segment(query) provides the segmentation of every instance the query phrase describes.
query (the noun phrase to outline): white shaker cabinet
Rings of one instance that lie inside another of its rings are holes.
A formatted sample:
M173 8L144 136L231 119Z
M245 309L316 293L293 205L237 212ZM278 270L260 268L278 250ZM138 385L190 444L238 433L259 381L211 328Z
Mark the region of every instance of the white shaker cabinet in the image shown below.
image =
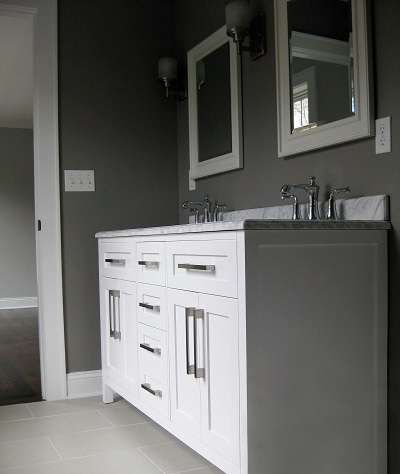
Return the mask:
M168 289L169 312L168 316L169 322L171 401L171 421L202 441L205 445L219 453L235 464L239 465L239 418L240 414L239 393L238 348L238 305L235 299L185 291Z
M381 474L386 471L387 327L387 234L390 224L382 222L323 222L244 221L236 223L222 223L137 230L98 234L99 239L103 388L103 401L111 403L113 391L118 393L227 474L319 474L323 472L346 474Z
M99 245L100 287L100 303L102 338L103 395L106 402L112 399L107 383L108 379L128 392L137 393L137 334L136 311L136 285L134 281L134 246L129 241L109 242Z

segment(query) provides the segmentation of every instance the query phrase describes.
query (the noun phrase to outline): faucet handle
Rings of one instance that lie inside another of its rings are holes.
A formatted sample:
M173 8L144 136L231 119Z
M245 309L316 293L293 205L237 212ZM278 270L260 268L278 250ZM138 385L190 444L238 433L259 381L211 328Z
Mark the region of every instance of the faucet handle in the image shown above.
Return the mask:
M326 215L326 219L329 220L337 220L338 218L335 205L334 196L336 194L343 193L347 193L351 192L349 187L345 187L343 188L337 188L332 190L329 197L328 204L328 210Z
M195 219L195 223L199 223L199 209L197 208L190 208L190 212L194 212L195 213L194 215Z
M217 222L222 220L220 217L220 210L223 209L227 210L227 206L224 204L218 204L215 206L214 213L214 222Z
M296 196L291 194L287 194L283 193L282 195L282 199L293 199L293 209L292 220L298 220L300 219L299 212L298 200Z

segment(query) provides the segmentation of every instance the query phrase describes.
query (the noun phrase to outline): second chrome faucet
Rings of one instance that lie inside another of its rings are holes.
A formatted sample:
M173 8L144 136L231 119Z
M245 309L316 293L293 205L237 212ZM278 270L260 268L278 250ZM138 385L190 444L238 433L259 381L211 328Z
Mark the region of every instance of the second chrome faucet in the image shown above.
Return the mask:
M290 199L288 198L294 199L292 219L300 219L297 197L292 194L292 190L300 189L306 192L308 196L307 217L308 220L313 220L320 219L318 201L319 186L315 183L315 177L311 175L309 184L289 184L282 186L281 191L282 199ZM335 204L333 198L335 194L346 192L347 194L351 190L347 187L343 188L334 189L330 194L328 205L328 210L326 216L323 218L329 220L338 219L335 209Z
M202 218L205 223L221 220L221 213L222 209L226 209L226 205L222 204L216 205L213 213L211 212L212 208L212 203L209 199L209 195L207 193L203 201L184 201L181 206L181 207L185 209L189 209L191 212L195 212L195 223L199 223ZM203 215L201 215L198 208L193 206L200 206L203 210Z

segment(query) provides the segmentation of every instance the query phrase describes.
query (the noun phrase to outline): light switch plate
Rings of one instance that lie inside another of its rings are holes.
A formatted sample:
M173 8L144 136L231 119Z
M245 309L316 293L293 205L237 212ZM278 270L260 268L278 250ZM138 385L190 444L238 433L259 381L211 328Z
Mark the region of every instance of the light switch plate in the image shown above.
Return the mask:
M95 191L94 170L64 170L65 184L65 192L86 192Z

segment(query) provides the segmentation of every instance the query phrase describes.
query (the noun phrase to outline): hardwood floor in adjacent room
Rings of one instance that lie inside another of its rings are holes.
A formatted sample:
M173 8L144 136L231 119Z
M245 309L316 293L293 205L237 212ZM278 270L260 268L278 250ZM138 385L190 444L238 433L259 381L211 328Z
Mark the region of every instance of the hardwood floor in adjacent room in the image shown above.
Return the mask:
M38 322L38 308L26 308L22 309L0 310L0 405L6 405L38 401L42 400L41 389L39 345Z

